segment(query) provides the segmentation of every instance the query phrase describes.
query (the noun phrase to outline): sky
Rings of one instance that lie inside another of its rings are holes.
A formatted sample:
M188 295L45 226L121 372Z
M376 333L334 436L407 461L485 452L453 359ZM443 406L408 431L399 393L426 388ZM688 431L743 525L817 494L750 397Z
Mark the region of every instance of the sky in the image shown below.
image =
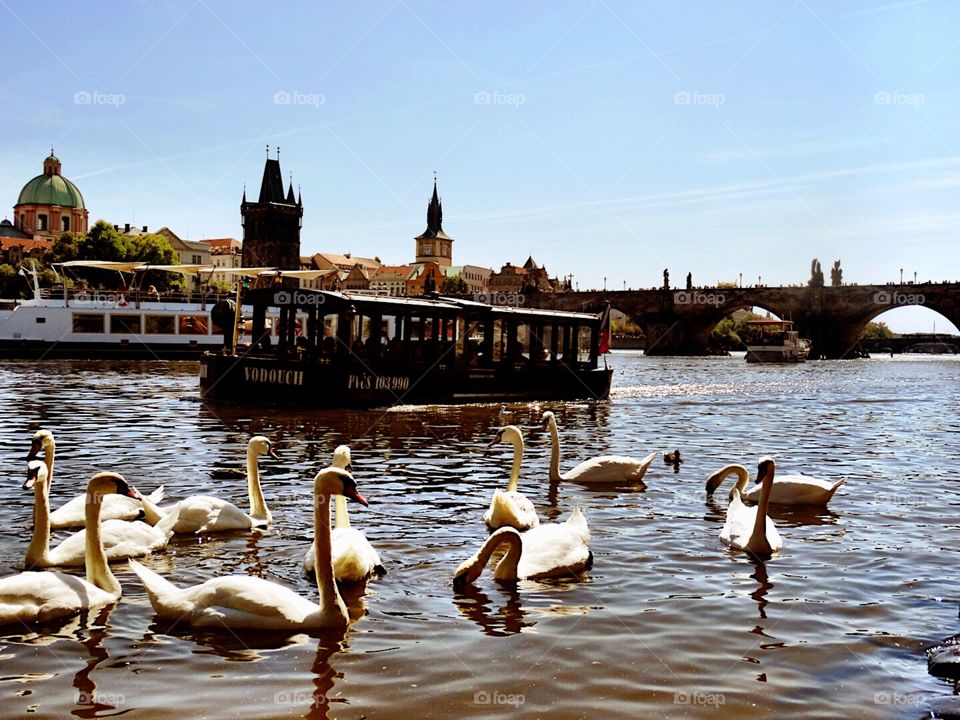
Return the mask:
M200 0L121 1L92 4L0 0L4 102L0 106L0 214L10 217L21 186L38 173L51 146L83 194L92 219L169 228L188 240L241 235L239 206L244 188L257 196L267 147L304 198L301 252L349 252L397 264L412 261L436 173L447 233L454 237L454 262L494 267L533 258L555 276L570 276L579 289L659 287L665 267L677 285L691 272L695 286L726 282L800 285L808 280L811 260L819 257L825 272L839 258L847 282L923 281L960 280L958 191L960 187L960 5L949 0L813 0L650 2L607 0L520 2L418 2L411 0L284 3ZM943 317L923 308L900 308L879 318L902 331L957 331Z

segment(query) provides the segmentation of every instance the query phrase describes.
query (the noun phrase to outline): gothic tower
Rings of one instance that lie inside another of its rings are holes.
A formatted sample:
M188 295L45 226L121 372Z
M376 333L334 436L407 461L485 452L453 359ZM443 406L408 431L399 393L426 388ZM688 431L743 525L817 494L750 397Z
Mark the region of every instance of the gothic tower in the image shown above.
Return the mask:
M416 237L416 263L432 261L443 267L448 267L452 265L452 248L453 238L447 235L442 228L442 205L438 197L437 186L435 177L432 197L429 203L427 213L427 228L421 235Z
M292 180L285 196L279 160L279 147L276 159L269 159L269 145L258 202L247 202L245 189L241 206L243 233L243 248L242 263L244 267L274 267L286 270L299 270L300 256L300 233L303 211L301 198L294 198Z

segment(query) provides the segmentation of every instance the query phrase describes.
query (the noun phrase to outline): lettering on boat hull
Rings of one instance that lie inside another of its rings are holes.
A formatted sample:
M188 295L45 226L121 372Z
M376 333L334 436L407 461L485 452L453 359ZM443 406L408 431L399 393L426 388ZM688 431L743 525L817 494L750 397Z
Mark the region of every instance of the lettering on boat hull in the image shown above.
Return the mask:
M303 386L303 371L299 370L270 368L250 367L243 367L244 381L249 382L273 384Z

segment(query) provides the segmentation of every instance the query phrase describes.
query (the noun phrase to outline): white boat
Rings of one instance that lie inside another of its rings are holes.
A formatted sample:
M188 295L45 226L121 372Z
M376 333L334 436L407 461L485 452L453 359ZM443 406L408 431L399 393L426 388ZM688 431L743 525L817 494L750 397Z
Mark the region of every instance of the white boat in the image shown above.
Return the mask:
M808 357L811 347L809 340L800 338L797 331L792 329L793 321L769 320L747 320L747 325L756 328L760 331L760 339L758 343L747 345L746 361L754 363L789 363L804 362Z
M23 300L0 300L0 359L197 359L204 351L220 349L224 344L223 329L212 321L211 310L219 301L229 298L210 294L172 295L149 294L136 288L116 291L90 290L54 292L40 289L34 269L24 272L32 282L33 298ZM215 270L204 266L146 266L134 263L78 262L63 265L93 267L121 272L141 272L145 270L162 270L192 275ZM270 269L251 268L239 274L256 275Z

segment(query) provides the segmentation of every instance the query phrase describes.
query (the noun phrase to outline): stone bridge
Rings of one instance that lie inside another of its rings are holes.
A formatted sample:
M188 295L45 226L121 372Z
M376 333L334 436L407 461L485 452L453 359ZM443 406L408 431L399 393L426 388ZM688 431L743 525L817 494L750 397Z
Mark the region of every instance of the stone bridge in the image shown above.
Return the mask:
M647 339L646 352L651 355L700 355L708 353L708 338L717 323L737 310L759 307L783 319L792 320L800 335L812 341L811 358L842 358L856 356L858 339L867 324L883 312L902 306L921 305L938 312L960 328L960 283L883 284L813 287L724 287L687 290L672 289L546 293L526 292L523 298L523 306L573 311L600 311L608 301L612 307L625 313L644 330Z

